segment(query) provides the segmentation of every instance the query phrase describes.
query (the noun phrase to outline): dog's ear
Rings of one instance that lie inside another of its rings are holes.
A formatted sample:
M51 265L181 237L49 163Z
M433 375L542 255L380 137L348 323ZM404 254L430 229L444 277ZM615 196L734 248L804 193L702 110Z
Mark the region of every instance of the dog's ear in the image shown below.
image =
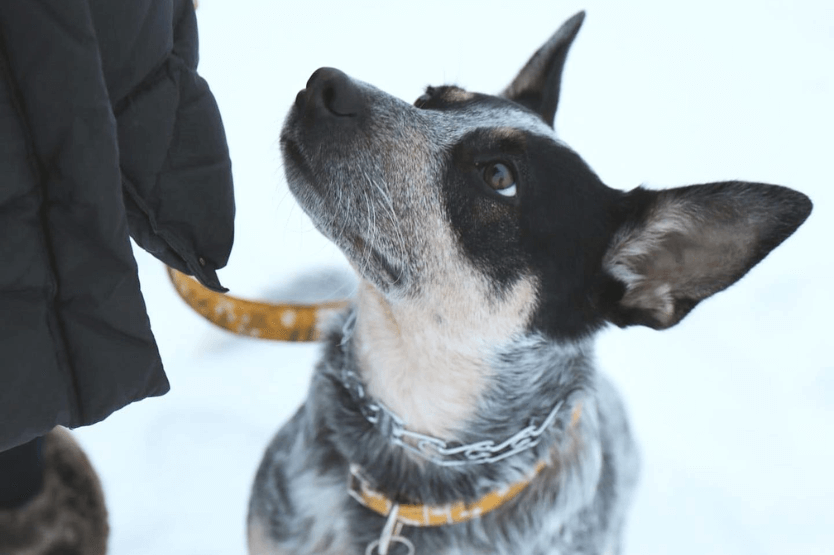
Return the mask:
M569 49L583 22L585 15L583 10L567 20L559 29L531 58L509 86L501 93L504 97L519 103L539 114L546 123L553 126L559 98L562 72Z
M615 233L603 260L607 284L599 298L607 319L622 327L638 324L661 330L675 325L701 300L728 287L739 279L798 228L811 213L812 203L805 195L784 187L740 182L726 182L655 191L638 188L625 195L621 206L623 223Z

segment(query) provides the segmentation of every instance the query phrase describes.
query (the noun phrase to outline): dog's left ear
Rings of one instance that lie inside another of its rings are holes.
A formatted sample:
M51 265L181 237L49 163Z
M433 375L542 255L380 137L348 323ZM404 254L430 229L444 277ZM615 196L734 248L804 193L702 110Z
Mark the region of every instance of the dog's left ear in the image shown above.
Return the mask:
M726 182L655 191L638 188L625 195L619 208L623 223L615 233L603 260L603 269L608 277L599 298L606 318L621 327L637 324L663 330L678 323L698 302L728 287L739 279L798 228L811 213L812 203L804 194L779 186L737 182Z
M502 96L523 105L539 114L546 123L553 127L554 120L559 98L562 72L568 52L584 20L585 13L583 10L567 20L559 29L531 58L509 86L503 91Z

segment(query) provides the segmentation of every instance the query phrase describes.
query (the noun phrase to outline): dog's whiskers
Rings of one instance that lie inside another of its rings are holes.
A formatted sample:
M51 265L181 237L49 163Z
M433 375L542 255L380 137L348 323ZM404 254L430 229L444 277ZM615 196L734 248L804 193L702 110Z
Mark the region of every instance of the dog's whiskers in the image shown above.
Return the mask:
M383 181L382 186L378 181L371 178L366 171L363 171L363 175L367 183L375 188L383 200L383 206L391 216L387 223L391 228L393 235L393 242L392 249L396 255L403 259L405 258L405 243L393 203L389 193L383 186L388 184ZM398 274L395 278L394 284L399 282L402 276ZM378 231L375 226L372 231L375 237L379 235Z

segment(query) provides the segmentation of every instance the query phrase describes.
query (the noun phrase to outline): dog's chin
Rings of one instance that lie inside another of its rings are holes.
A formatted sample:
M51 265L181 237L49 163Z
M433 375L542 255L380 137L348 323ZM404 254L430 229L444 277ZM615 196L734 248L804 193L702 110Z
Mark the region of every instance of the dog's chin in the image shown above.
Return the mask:
M329 213L321 190L300 150L294 141L281 139L287 181L291 192L318 231L337 246L345 255L358 274L373 284L384 293L393 294L404 289L406 282L403 265L387 256L374 247L349 225L342 225L338 214Z
M292 194L319 232L340 248L359 275L374 285L383 293L397 295L404 290L407 282L403 264L387 256L373 245L373 241L366 240L362 234L362 230L350 229L354 226L344 224L342 215L338 214L338 210L331 206L326 193L326 185L316 178L315 161L305 156L304 141L299 139L297 125L298 114L293 108L289 114L280 138L280 142L288 186Z

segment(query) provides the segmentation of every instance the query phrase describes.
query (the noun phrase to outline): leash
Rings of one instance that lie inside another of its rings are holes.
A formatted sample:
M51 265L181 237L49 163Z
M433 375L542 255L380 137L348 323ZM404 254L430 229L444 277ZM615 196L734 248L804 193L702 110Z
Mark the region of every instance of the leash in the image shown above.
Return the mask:
M338 301L308 304L284 303L271 303L252 301L213 291L201 285L197 280L169 267L167 267L168 275L178 294L192 309L214 324L235 334L271 340L301 342L317 341L320 337L319 325L327 320L348 306L348 301Z
M279 304L251 301L215 292L204 287L196 280L172 268L167 267L169 277L180 297L195 311L214 324L232 333L265 339L282 341L305 342L317 341L320 337L318 325L349 305L347 301L306 304L280 303ZM199 6L199 0L192 0L195 12Z
M320 337L319 324L348 306L348 300L313 304L273 303L251 301L207 289L195 279L169 267L168 275L178 294L192 309L217 326L239 335L283 341L317 341ZM440 506L395 503L382 493L374 489L358 465L350 465L348 492L358 503L387 519L379 539L367 545L366 555L387 555L391 546L398 543L404 545L408 555L415 555L414 544L402 535L403 526L431 527L461 523L480 517L502 506L522 492L550 463L541 459L529 474L519 481L487 494L472 503L455 502ZM381 404L372 403L366 396L357 376L341 375L342 383L360 407L365 418L375 426L382 417L392 422L392 442L436 465L449 467L467 464L489 464L519 453L538 444L540 437L554 422L563 403L558 403L539 426L530 425L507 440L497 443L490 440L462 446L449 446L442 440L407 430L402 420ZM569 427L574 429L581 417L582 405L577 404L571 412ZM345 327L352 328L352 318L348 318ZM351 335L347 329L344 337Z

